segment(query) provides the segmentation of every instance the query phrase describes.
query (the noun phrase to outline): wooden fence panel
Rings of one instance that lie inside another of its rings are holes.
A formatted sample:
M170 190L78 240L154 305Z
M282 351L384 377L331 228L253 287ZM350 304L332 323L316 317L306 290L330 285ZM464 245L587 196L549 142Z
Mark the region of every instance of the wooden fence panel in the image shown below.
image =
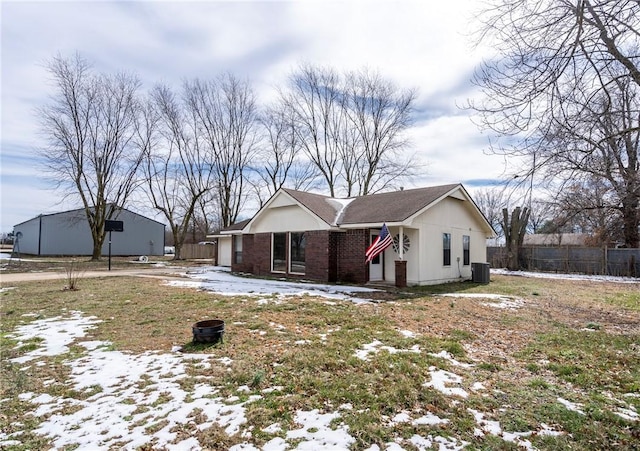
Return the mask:
M211 244L184 244L181 250L181 257L185 259L211 259L216 260L216 246Z
M539 246L528 246L523 248L521 253L523 269L533 270L531 271L574 273L636 277L640 277L640 249L619 249L578 247L570 246L551 247ZM506 251L504 247L487 247L487 260L493 268L506 267Z

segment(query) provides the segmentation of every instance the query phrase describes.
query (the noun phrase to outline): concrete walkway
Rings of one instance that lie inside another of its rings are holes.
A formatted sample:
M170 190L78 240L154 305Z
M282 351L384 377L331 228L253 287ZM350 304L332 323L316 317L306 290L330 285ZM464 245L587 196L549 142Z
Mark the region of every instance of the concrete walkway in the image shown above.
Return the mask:
M83 278L114 277L122 276L137 277L147 277L168 279L171 278L181 278L178 274L179 271L184 271L184 268L160 267L146 267L138 269L126 269L98 270L87 271L78 273L78 277ZM51 280L64 280L68 277L64 270L58 271L36 272L12 273L6 273L0 272L0 284L5 284L28 281Z

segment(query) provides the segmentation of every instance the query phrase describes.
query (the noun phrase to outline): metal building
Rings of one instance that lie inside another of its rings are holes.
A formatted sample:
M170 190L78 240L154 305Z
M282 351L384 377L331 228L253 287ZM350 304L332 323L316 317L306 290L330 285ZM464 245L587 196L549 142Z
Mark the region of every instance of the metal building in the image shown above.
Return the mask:
M38 216L14 226L14 236L18 237L19 253L44 256L77 256L92 255L93 247L93 241L84 209L78 209L63 212ZM111 255L118 256L160 256L164 254L165 225L159 222L122 208L114 219L123 222L124 230L120 232L112 232ZM102 255L109 255L109 233L108 231L102 249Z

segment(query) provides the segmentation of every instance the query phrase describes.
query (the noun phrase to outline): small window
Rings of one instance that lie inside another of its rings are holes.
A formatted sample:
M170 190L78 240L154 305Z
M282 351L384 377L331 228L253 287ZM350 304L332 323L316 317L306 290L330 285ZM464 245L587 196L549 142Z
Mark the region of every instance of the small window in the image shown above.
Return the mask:
M467 266L468 265L470 264L470 236L464 235L463 236L463 265Z
M447 233L443 233L443 265L446 266L450 266L451 264L451 234Z
M286 272L287 265L286 262L286 233L273 233L272 238L272 272Z
M234 263L239 264L243 263L242 262L242 235L235 235L233 236L234 258Z
M305 264L305 260L306 240L305 233L295 232L290 233L290 273L305 274L306 265Z
M376 265L381 263L381 256L385 253L383 252L379 252L371 261L371 263ZM370 241L370 245L372 244L377 240L379 235L372 235Z

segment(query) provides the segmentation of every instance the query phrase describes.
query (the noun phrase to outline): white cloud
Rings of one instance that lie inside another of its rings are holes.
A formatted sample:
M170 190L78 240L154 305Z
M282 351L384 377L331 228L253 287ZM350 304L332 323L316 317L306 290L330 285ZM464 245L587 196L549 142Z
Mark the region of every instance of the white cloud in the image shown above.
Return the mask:
M499 164L483 155L486 140L457 106L470 95L469 75L486 50L473 50L468 34L476 3L471 0L452 0L447 2L401 1L341 1L145 2L2 2L2 169L2 210L0 232L10 231L13 225L50 209L61 199L60 195L33 182L39 175L36 163L15 167L5 162L5 152L21 152L34 159L32 150L41 145L35 109L46 101L51 89L44 64L56 54L70 55L78 51L103 71L127 70L138 74L147 89L156 81L178 85L185 77L212 77L227 71L251 80L262 103L272 99L275 85L284 84L288 75L300 62L331 66L341 71L367 67L378 70L402 88L418 88L419 122L413 131L414 149L429 166L428 175L415 182L425 184L497 177ZM8 177L10 173L24 178L21 183ZM20 207L6 199L21 199Z

